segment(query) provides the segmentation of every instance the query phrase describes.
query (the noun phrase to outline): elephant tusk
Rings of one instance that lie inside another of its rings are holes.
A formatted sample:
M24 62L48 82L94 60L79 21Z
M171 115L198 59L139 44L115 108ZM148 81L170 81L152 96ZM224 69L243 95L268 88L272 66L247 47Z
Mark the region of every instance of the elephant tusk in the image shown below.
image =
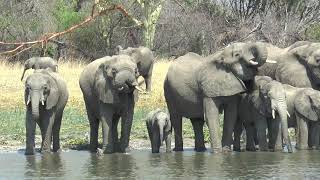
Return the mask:
M277 63L277 61L271 60L266 60L267 63L273 63L273 64Z
M272 109L272 118L275 119L275 111L276 110Z
M141 92L143 92L145 91L138 86L134 86L134 88Z
M288 111L286 111L288 117L290 118L290 115Z
M248 61L250 62L250 64L254 65L258 65L259 63L252 60Z
M41 104L44 105L44 101L42 99Z
M119 90L120 91L121 91L125 88L123 86L117 89Z
M29 105L31 101L30 102L30 98L29 97L26 104Z

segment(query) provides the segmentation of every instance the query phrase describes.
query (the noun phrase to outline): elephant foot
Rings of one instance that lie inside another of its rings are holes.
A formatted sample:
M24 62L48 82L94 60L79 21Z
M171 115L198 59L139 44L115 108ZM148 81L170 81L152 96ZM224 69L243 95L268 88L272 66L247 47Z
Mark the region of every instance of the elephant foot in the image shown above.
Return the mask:
M54 150L52 151L56 153L61 153L62 151L62 149L58 148L60 149Z
M240 150L242 149L238 147L234 147L233 150L233 151L238 152L243 152Z
M97 148L96 151L96 155L98 156L102 156L103 154L103 150L99 148Z
M183 147L176 147L172 150L175 151L183 151Z
M171 152L171 148L169 148L165 150L167 151L165 152L170 153Z
M250 151L255 152L257 150L256 147L246 147L246 151Z
M159 149L154 149L156 150L152 150L152 153L159 153Z
M40 153L41 152L43 154L51 153L51 150L49 149L41 149Z
M126 147L120 146L119 151L121 153L127 153L131 151L129 147Z
M296 149L301 150L309 150L309 147L306 145L298 145L297 144Z
M228 153L232 152L231 148L229 146L226 146L222 147L222 152L224 153Z
M112 147L107 147L103 148L103 153L105 154L109 154L114 153L114 151Z
M195 150L197 152L203 152L207 150L206 147L202 146L198 147L195 147L194 151Z
M35 150L33 149L26 149L25 154L26 155L34 155L35 154Z

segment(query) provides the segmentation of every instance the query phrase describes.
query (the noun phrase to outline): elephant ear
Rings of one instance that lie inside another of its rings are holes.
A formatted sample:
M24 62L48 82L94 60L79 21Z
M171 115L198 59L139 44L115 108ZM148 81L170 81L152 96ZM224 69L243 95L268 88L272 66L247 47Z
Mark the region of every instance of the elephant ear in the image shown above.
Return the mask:
M306 92L304 92L299 94L298 94L295 100L294 101L294 105L296 112L310 120L315 121L319 120L318 119L318 117L316 113L313 108L313 95Z
M309 56L312 51L312 47L311 49L310 45L306 45L298 47L297 47L291 50L290 52L291 52L298 58L304 61L307 61L308 56Z
M114 89L111 80L112 82L113 75L112 70L110 66L110 64L112 60L108 60L108 61L100 65L95 75L94 86L95 94L97 95L98 99L104 103L109 104L118 103L119 101L119 93Z
M47 110L51 109L57 105L60 95L59 97L59 90L57 81L52 77L53 76L48 75L49 77L50 91L46 101L46 108Z
M207 62L202 65L197 73L197 82L204 96L208 97L229 96L237 94L243 92L245 92L247 89L244 83L222 64L217 63L213 62Z

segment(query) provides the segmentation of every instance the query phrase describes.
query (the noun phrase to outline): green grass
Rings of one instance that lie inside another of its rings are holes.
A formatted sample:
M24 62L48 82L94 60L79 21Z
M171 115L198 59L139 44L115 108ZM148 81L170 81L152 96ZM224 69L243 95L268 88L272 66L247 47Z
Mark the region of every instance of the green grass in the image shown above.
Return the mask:
M60 135L61 139L61 143L63 147L68 147L83 146L89 144L89 124L86 113L84 111L77 108L67 107L64 112L61 128ZM0 130L1 128L0 137L0 145L24 145L25 141L25 109L21 108L15 108L17 109L4 110L0 110ZM148 140L148 135L145 123L145 118L148 112L153 109L149 107L144 108L140 107L135 108L134 119L131 134L131 139L141 139ZM194 138L194 135L191 123L189 120L185 119L183 121L183 134L184 138ZM37 126L36 137L36 142L38 145L41 141L39 128ZM209 138L207 127L205 128L205 135L207 142ZM100 128L99 134L100 138L101 143L101 126Z

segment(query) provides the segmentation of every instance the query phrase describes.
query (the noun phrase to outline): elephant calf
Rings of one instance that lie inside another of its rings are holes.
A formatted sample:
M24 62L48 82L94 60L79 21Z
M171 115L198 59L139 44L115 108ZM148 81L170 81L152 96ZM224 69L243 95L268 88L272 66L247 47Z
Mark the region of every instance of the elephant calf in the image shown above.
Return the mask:
M149 137L151 141L152 153L159 153L159 149L161 145L162 146L164 140L166 143L166 152L171 152L171 135L172 129L170 120L168 114L158 109L155 110L150 112L147 116L146 120L146 124L148 131Z
M60 140L59 135L63 111L66 105L68 98L68 92L67 87L65 82L58 74L47 69L45 70L37 70L26 79L25 86L25 93L26 115L26 149L25 154L30 155L34 154L35 142L35 136L36 122L39 126L41 131L42 138L41 151L45 152L50 151L51 143L51 139L53 142L53 151L55 152L60 149Z
M58 68L58 66L57 61L56 61L50 57L34 57L25 61L24 66L23 75L22 73L21 81L22 81L24 77L25 71L32 68L33 69L44 69L49 68L53 71L56 72Z

